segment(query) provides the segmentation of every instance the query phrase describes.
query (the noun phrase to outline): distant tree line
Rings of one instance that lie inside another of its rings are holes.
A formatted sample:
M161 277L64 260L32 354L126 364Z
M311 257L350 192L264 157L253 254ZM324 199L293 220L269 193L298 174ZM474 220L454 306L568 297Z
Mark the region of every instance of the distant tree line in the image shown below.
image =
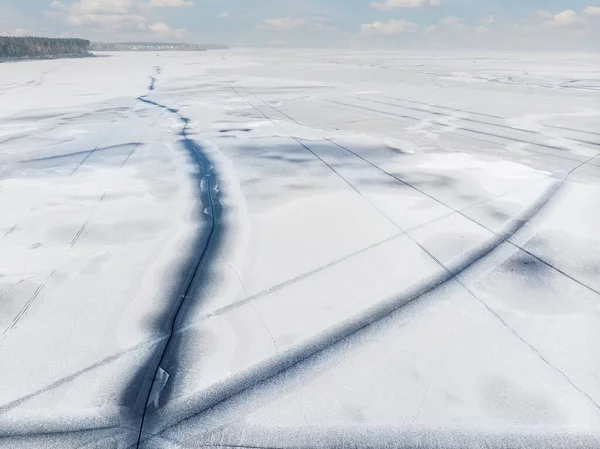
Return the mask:
M25 37L6 37L0 36L0 58L20 58L29 57L34 58L64 56L84 56L88 54L88 50L90 45L90 41L82 39L68 38Z

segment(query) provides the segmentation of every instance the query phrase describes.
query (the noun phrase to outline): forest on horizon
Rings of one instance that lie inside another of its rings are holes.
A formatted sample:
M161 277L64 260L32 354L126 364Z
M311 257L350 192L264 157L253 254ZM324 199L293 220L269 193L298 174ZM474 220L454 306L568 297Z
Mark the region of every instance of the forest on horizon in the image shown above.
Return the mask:
M50 57L73 56L85 56L89 55L88 51L91 43L89 40L74 38L58 38L36 37L30 36L22 37L0 36L0 58L5 58L9 59L18 58L39 58Z

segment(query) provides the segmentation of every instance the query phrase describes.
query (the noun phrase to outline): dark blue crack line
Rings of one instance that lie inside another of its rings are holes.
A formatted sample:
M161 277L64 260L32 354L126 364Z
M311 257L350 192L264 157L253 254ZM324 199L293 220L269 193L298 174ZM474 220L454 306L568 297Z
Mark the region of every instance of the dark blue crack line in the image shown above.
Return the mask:
M147 98L150 92L154 90L155 81L155 77L150 77L151 83L148 88L149 92L146 94L137 98L137 100L153 106L161 108L177 116L184 125L180 134L183 138L184 147L191 155L198 166L203 172L201 176L207 183L206 190L207 194L208 206L210 213L204 215L209 215L210 218L208 222L209 227L208 236L200 252L200 257L196 260L185 281L184 286L184 292L173 316L167 340L159 360L155 367L153 380L148 390L143 410L137 442L135 448L139 449L142 438L148 403L156 381L159 370L164 360L171 342L175 333L175 326L185 300L188 296L197 272L205 257L208 249L214 237L216 224L215 216L216 212L215 203L215 198L213 198L213 187L217 187L217 181L214 167L208 158L202 154L202 150L196 142L189 137L188 130L190 119L182 115L178 109L170 108L162 104L152 101Z

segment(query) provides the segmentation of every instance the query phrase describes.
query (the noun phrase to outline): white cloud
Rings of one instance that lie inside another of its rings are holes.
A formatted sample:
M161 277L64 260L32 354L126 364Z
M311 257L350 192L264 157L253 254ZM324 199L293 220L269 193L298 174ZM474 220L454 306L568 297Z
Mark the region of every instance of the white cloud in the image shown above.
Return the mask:
M428 34L432 34L436 33L437 29L437 26L435 25L431 25L427 27L426 26L425 33Z
M496 19L494 15L490 15L483 17L478 20L479 23L485 26L489 26L495 23L496 21Z
M381 2L371 2L370 5L373 8L382 11L386 11L395 9L406 8L417 8L427 6L440 6L440 0L385 0Z
M572 10L567 10L556 13L546 11L538 10L535 17L521 20L514 24L514 41L533 42L540 47L548 47L552 43L563 48L583 48L586 43L583 38L588 38L592 30L588 23L582 17ZM556 38L560 35L559 39Z
M145 7L150 8L171 8L188 7L192 7L195 3L191 0L150 0L145 4L141 4Z
M123 29L126 30L141 30L145 29L146 19L144 16L136 14L104 14L88 13L90 14L69 15L66 19L67 23L74 26L85 26L98 29L111 30Z
M152 25L149 25L148 27L151 31L160 32L170 31L171 29L170 27L163 23L159 22Z
M475 29L473 30L475 34L480 35L486 34L491 31L489 27L482 25L478 25L480 26L475 27Z
M584 21L575 11L571 10L566 10L556 14L549 13L544 11L537 11L538 16L543 20L542 25L549 27L560 28L570 28L584 23Z
M600 6L589 6L584 9L584 13L589 16L600 17Z
M135 0L80 0L67 7L60 1L56 0L49 4L50 9L46 12L46 16L51 18L64 20L68 25L79 27L87 27L95 29L115 30L122 29L141 29L145 28L146 18L142 15L134 12Z
M134 0L81 0L74 3L69 9L70 14L74 15L91 13L108 14L125 14L130 12L134 5Z
M65 13L64 20L70 25L80 27L88 27L96 29L113 30L125 29L128 30L141 30L145 29L146 23L146 17L133 11L135 4L135 0L80 0L71 5Z
M148 26L148 29L154 33L158 34L162 37L181 37L187 33L187 31L185 28L173 29L164 23L158 22Z
M216 17L220 18L225 19L230 17L230 14L227 12L222 12Z
M361 27L361 33L371 35L391 35L407 33L413 33L419 31L419 25L403 20L392 19L386 22L379 22L377 21L370 24L363 24Z
M149 0L146 4L136 0L77 0L69 8L58 0L53 0L45 16L63 20L68 24L75 27L87 27L94 30L111 32L120 31L149 32L166 36L181 36L186 32L183 28L173 29L160 21L149 26L146 14L149 8L178 7L190 6L194 3L189 0Z
M64 4L57 0L53 0L49 5L49 7L56 10L60 10L65 11L68 9Z
M554 15L554 22L559 26L571 26L583 21L573 10L567 10Z

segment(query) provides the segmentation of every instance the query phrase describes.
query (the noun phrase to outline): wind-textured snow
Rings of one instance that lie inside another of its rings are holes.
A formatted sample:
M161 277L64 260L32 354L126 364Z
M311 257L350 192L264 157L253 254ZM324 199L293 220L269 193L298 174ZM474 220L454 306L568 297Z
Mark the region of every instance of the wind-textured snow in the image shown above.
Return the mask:
M481 55L307 50L237 50L200 53L127 53L87 59L0 64L0 448L40 447L159 448L205 447L538 448L600 448L600 210L600 97L595 55L485 54Z

